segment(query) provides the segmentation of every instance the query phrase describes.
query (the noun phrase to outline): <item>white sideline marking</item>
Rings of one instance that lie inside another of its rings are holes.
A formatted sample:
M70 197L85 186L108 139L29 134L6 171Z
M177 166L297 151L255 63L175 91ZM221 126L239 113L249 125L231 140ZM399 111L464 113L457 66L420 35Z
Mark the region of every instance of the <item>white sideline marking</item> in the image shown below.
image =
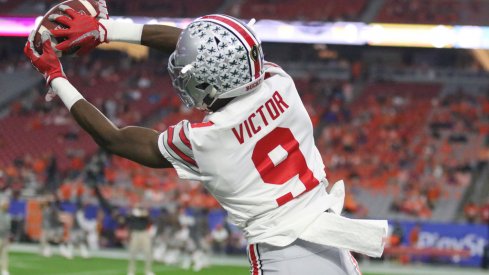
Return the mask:
M212 255L211 258L211 264L218 266L241 266L248 267L249 265L246 255L238 256L230 256ZM121 249L102 249L95 251L90 251L91 258L99 258L112 259L127 260L128 256L127 250ZM39 255L39 245L35 244L23 244L15 243L10 246L9 251L12 252L30 253ZM56 246L51 246L53 255L60 255L59 250ZM142 255L139 256L138 259L142 259ZM75 254L75 259L79 256Z

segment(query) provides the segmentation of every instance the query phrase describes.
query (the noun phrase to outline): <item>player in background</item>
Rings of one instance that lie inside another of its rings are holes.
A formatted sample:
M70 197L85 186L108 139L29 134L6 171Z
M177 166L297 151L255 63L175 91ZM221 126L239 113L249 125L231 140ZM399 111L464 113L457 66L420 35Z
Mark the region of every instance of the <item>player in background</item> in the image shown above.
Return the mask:
M47 257L52 256L52 252L50 242L58 244L61 252L61 247L63 240L64 231L63 224L60 219L60 204L58 199L53 195L47 195L43 200L41 205L42 215L42 227L40 239L40 251L42 256Z
M125 215L121 215L120 212L116 211L116 207L110 204L108 200L103 196L101 191L95 183L92 187L97 198L103 210L108 214L121 221L126 225L129 231L128 250L129 254L128 263L128 275L136 275L136 264L137 256L142 252L145 263L145 275L154 275L152 268L152 262L153 258L152 251L152 237L150 231L151 224L152 222L148 210L140 205L136 205Z
M132 208L130 213L127 218L127 222L130 235L128 244L129 256L128 274L136 274L136 260L139 253L143 253L145 261L145 275L155 275L152 271L152 236L149 229L151 225L151 221L148 209L142 207L137 205Z
M173 247L177 249L180 256L181 268L188 269L192 268L195 271L199 271L204 267L208 266L208 252L209 252L206 235L208 226L207 221L207 215L203 215L197 211L192 214L187 213L185 207L180 206L178 210L179 213L178 217L179 225L179 230L176 231L174 239L172 243Z
M155 219L156 232L154 240L154 245L153 258L157 261L166 263L167 258L172 248L168 244L173 240L175 233L179 228L178 216L176 211L176 207L172 205L168 205L161 209L159 216Z
M94 229L94 223L87 220L84 215L84 209L81 202L81 198L77 198L76 207L75 213L71 214L72 218L72 224L69 228L69 236L67 241L65 245L65 253L66 257L70 259L74 257L75 248L79 248L79 253L82 258L89 258L90 254L88 248L88 241L87 239L89 231Z
M367 221L344 218L340 214L343 205L344 189L342 182L333 186L330 193L326 193L327 181L323 162L314 142L312 124L291 77L278 66L264 61L261 43L251 28L235 18L224 15L209 15L198 18L183 30L163 25L142 25L105 19L98 19L78 13L66 6L61 6L67 16L55 15L50 18L64 25L66 29L53 30L50 34L67 39L56 46L59 51L77 46L86 53L98 44L110 41L122 41L141 44L172 53L168 63L168 69L173 85L184 104L208 112L204 122L193 124L185 120L160 133L151 129L133 126L118 128L80 94L68 81L52 47L49 33L42 33L43 51L42 56L33 49L31 36L25 47L25 54L44 76L50 88L48 99L59 96L80 126L102 147L111 152L149 167L160 168L174 168L182 179L200 180L227 212L231 221L243 230L249 244L248 251L252 274L300 274L305 275L328 274L360 274L357 263L348 251L352 250L372 256L381 256L383 249L383 240L387 231L387 221Z

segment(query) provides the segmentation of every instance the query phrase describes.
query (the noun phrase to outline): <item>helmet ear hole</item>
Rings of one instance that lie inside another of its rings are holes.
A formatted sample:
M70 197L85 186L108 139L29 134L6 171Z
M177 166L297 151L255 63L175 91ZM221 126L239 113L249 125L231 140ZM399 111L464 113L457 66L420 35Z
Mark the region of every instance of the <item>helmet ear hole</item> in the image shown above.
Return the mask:
M213 101L214 103L214 98L212 98L208 95L207 94L203 100L203 104L204 103L208 106L212 105Z
M211 84L207 83L202 83L206 85L205 90L206 95L203 100L203 101L207 106L211 106L217 99L216 95L217 93L216 87ZM201 83L200 85L202 85Z

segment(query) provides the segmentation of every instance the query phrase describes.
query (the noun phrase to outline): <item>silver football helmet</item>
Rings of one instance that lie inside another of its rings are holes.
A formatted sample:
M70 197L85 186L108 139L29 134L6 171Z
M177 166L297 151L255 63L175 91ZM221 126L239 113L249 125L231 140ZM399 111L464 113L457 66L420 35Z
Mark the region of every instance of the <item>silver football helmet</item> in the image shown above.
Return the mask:
M168 69L173 85L184 104L188 107L194 107L204 110L208 110L218 98L232 98L252 92L259 87L263 79L263 55L261 43L251 28L230 16L214 14L201 17L192 22L181 34L175 50L169 58Z

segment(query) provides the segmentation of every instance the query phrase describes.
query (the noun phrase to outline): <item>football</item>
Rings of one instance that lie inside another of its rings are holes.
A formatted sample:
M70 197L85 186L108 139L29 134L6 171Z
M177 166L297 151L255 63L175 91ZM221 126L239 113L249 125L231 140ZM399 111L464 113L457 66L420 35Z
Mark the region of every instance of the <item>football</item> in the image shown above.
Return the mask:
M36 34L34 38L34 47L38 53L42 53L42 46L41 35L43 31L64 28L66 27L56 22L49 21L48 17L52 14L67 15L58 7L63 4L70 7L79 13L83 13L95 17L98 15L99 11L98 3L94 0L68 0L58 4L49 10L43 17L39 23L36 30ZM79 48L72 48L62 52L55 49L56 52L59 57L62 56L73 55ZM53 37L51 38L53 46L54 46L63 41Z

